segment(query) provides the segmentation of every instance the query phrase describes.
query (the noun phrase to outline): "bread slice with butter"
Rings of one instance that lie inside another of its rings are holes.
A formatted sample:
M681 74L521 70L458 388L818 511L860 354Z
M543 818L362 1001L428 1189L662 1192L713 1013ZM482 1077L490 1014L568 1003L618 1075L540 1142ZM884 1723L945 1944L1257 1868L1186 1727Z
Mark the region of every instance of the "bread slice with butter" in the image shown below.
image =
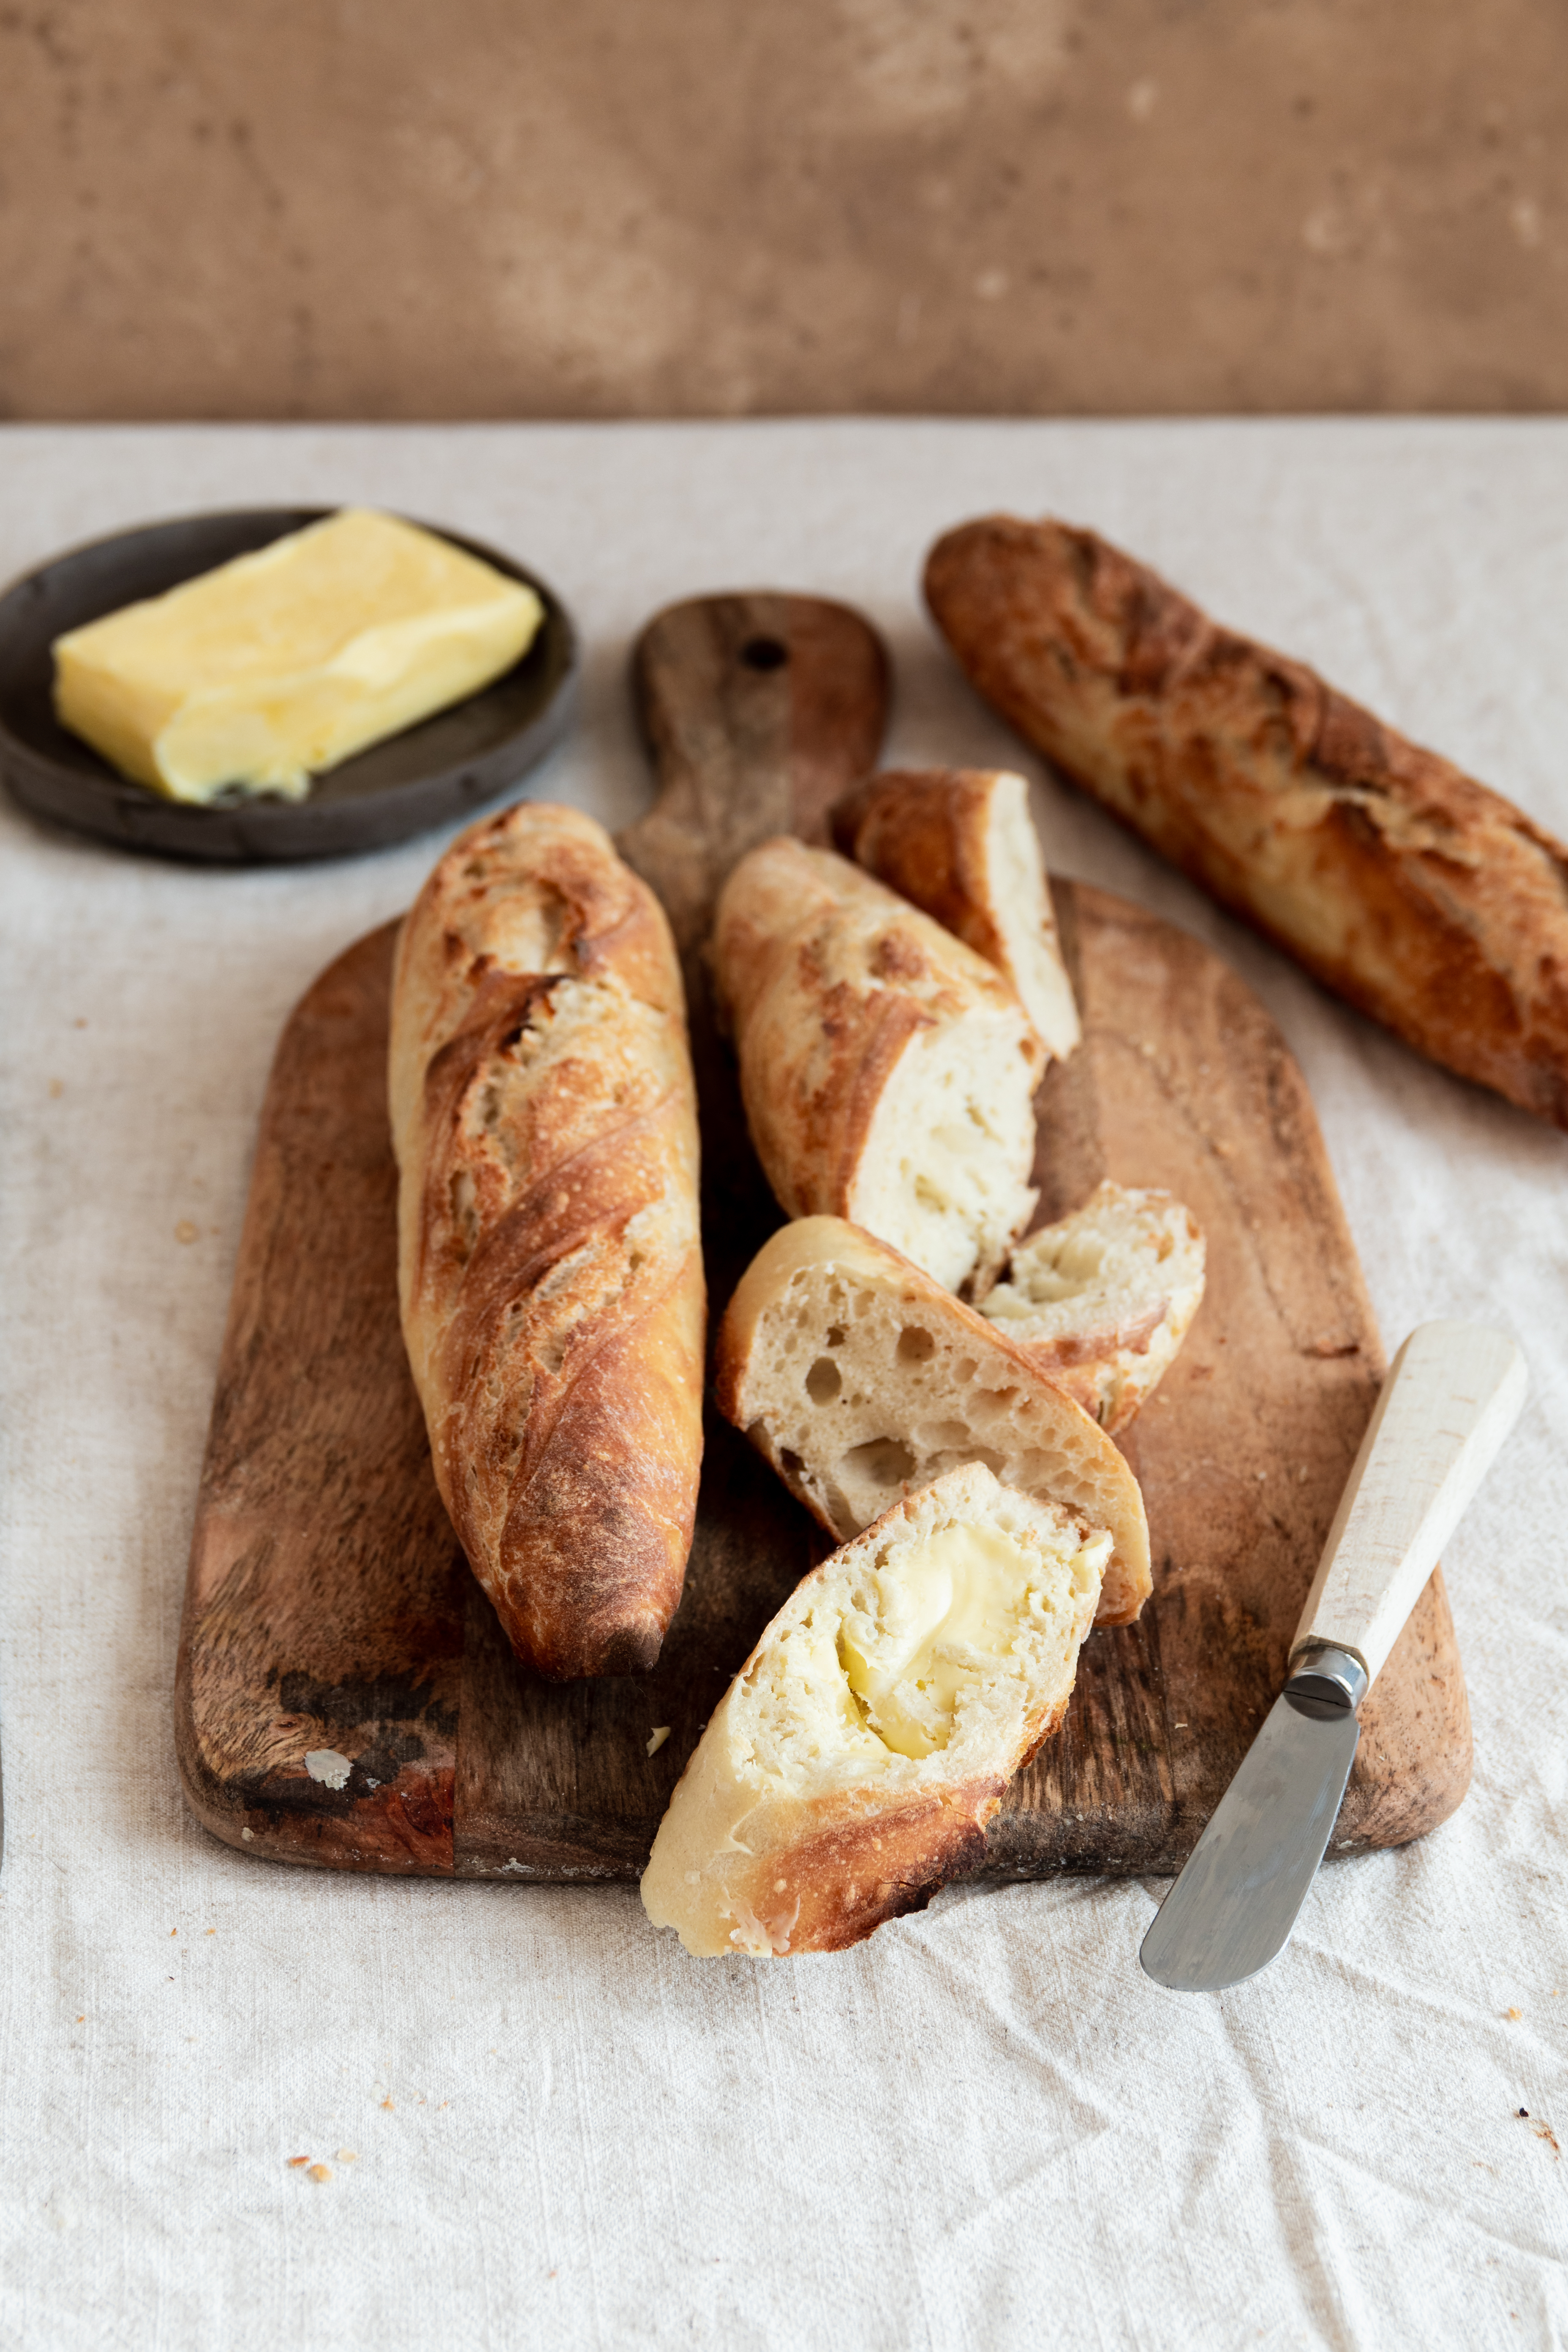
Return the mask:
M831 817L835 842L841 852L955 934L995 968L1016 993L1051 1057L1065 1057L1080 1043L1081 1030L1073 988L1063 960L1041 849L1029 810L1027 783L1011 771L936 769L874 774L836 805Z
M733 1031L750 1133L776 1196L789 1215L841 1214L883 1236L951 1289L984 1293L1028 1220L1037 1197L1029 1183L1035 1144L1034 1095L1045 1052L1016 996L982 956L845 858L783 835L762 844L736 865L719 899L711 950L722 1003Z
M1033 1234L1015 1251L1005 1280L992 1288L982 1304L982 1312L1091 1413L1109 1433L1131 1422L1172 1363L1203 1298L1205 1277L1205 1241L1188 1210L1167 1191L1129 1189L1106 1181L1073 1214Z
M806 1577L774 1617L712 1716L670 1800L641 1884L644 1905L654 1926L674 1927L691 1954L767 1957L844 1948L894 1916L922 1907L942 1885L983 1860L985 1829L1011 1778L1062 1718L1073 1685L1079 1645L1091 1622L1111 1537L1058 1507L1007 1488L981 1464L968 1464L895 1506Z
M714 1395L721 1410L766 1456L795 1496L841 1543L860 1532L895 1501L967 1463L982 1462L1006 1484L1111 1533L1098 1622L1131 1622L1152 1589L1148 1530L1141 1493L1130 1466L1103 1430L1005 1333L879 1239L840 1218L815 1217L783 1226L758 1253L731 1298L718 1336Z
M544 610L537 593L434 533L374 509L346 509L167 592L63 635L54 645L56 715L130 779L174 800L203 804L227 787L300 800L316 774L484 687L517 662L541 627Z

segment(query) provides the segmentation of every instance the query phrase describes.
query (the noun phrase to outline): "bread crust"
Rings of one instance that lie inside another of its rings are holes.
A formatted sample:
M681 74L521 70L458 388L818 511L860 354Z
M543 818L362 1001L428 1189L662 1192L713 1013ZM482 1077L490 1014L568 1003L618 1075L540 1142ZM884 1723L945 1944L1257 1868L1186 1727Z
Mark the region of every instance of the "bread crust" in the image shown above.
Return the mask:
M680 976L668 927L651 891L619 861L603 828L577 812L536 802L470 826L439 861L402 928L395 972L389 1078L395 1145L399 1166L399 1280L405 1333L440 1490L459 1539L521 1658L552 1680L651 1667L679 1596L693 1524L700 1462L704 1296L697 1212L698 1135Z
M1114 1544L1095 1622L1101 1624L1133 1622L1152 1588L1149 1537L1141 1492L1127 1462L1088 1411L1000 1328L874 1236L840 1219L797 1220L772 1236L743 1276L721 1319L715 1347L714 1394L717 1407L765 1455L797 1498L841 1544L854 1537L857 1528L834 1515L828 1486L778 1433L776 1402L770 1392L769 1328L799 1276L809 1281L826 1270L879 1290L900 1322L941 1333L943 1354L972 1363L983 1391L1012 1395L1005 1426L987 1433L993 1453L1006 1434L1018 1448L1051 1449L1066 1466L1050 1486L1032 1486L1004 1459L996 1475L1110 1529ZM909 1440L912 1432L888 1428L886 1435ZM978 1456L984 1441L976 1437L967 1450Z
M1302 666L1216 625L1153 572L1087 530L995 515L949 531L931 551L924 580L930 609L973 683L1055 764L1232 909L1297 957L1316 978L1435 1060L1561 1127L1568 1126L1568 849L1510 803L1435 753L1412 744Z
M1026 805L1026 785L1004 770L935 769L884 772L867 778L834 806L832 824L835 847L953 933L999 971L1025 1003L1050 1055L1065 1055L1079 1043L1080 1031L1070 985L1062 962L1042 859L1039 867L1044 907L1043 938L1036 944L1053 966L1055 984L1040 1003L1032 1003L1028 978L1016 961L1005 917L998 900L990 852L994 806L999 789L1011 785Z
M924 1035L967 1023L1014 1074L1024 1112L1044 1065L1044 1049L1011 990L975 951L843 857L781 835L752 850L732 871L717 908L711 951L721 1012L734 1037L749 1129L768 1180L787 1215L868 1215L867 1187L875 1181L874 1131L887 1090L912 1046ZM957 1277L985 1286L1034 1203L1027 1181L1029 1152L1022 1149L1007 1176L1012 1191L1007 1219Z

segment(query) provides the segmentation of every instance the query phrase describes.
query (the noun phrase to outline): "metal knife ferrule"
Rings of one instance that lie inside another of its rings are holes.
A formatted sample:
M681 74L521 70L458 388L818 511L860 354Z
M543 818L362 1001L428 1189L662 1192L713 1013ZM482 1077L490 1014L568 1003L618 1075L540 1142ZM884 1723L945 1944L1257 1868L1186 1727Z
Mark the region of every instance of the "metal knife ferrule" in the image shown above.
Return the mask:
M1297 1712L1321 1720L1357 1713L1371 1682L1364 1663L1354 1651L1323 1643L1307 1643L1293 1654L1284 1696Z

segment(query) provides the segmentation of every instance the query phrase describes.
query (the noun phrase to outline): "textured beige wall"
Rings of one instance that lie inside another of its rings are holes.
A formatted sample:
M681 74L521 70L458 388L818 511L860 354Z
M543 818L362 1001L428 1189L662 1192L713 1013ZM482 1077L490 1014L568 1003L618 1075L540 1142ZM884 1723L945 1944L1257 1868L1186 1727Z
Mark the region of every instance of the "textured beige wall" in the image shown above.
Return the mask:
M1568 404L1568 5L1560 0L24 0L0 15L0 412L16 416L479 416L837 410L1072 411L1559 407Z

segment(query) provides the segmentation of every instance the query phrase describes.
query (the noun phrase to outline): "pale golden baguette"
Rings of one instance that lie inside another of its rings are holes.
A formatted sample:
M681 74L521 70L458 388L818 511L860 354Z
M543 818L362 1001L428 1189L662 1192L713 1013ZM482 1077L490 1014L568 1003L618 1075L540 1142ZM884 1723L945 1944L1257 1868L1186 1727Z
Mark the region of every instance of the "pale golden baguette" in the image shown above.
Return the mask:
M433 872L402 928L394 982L389 1091L399 1176L399 1285L405 1333L442 1496L465 1550L521 1658L552 1679L649 1668L679 1597L692 1532L700 1454L704 1292L697 1213L698 1133L679 971L663 911L591 818L537 802L480 822L458 838Z

